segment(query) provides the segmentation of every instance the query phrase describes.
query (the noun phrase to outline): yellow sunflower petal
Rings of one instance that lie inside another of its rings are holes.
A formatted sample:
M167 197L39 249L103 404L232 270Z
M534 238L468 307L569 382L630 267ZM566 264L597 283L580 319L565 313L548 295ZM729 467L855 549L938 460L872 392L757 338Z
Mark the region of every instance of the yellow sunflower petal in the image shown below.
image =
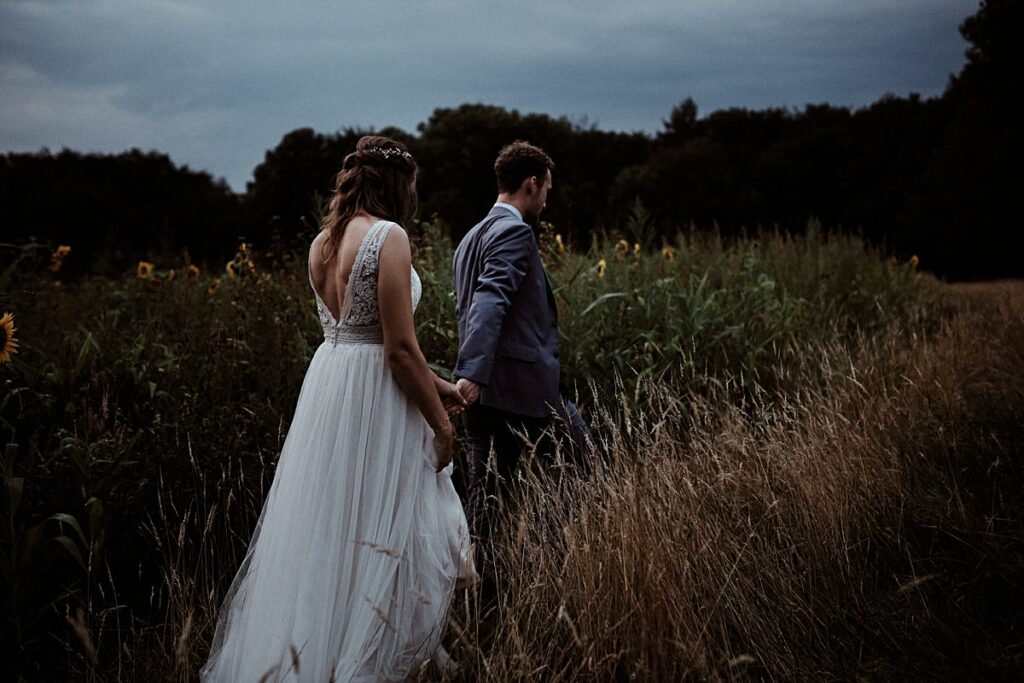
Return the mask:
M0 363L10 362L12 354L16 352L18 345L15 335L16 329L14 323L14 318L12 313L6 312L0 319Z

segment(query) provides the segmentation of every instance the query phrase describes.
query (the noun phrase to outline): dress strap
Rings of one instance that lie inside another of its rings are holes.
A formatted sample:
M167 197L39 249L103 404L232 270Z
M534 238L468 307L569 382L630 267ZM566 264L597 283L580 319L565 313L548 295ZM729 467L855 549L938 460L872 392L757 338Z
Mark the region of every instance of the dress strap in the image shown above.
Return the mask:
M364 248L363 259L369 258L372 262L376 263L379 257L379 253L390 229L393 223L388 221L379 221L370 228L364 240Z
M379 263L379 254L383 243L393 223L386 221L378 221L372 225L364 237L355 257L349 281L350 286L354 281L361 282L364 287L371 281L376 285L378 267Z

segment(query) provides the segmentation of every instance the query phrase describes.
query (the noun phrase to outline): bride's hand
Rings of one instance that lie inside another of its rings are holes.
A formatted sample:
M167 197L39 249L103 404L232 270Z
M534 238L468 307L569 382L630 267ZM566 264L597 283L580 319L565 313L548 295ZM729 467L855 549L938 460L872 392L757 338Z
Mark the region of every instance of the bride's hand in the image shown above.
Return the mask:
M437 459L437 471L439 472L445 468L452 461L454 450L454 430L450 422L446 422L442 428L435 431L434 442L434 446Z
M460 415L465 409L467 403L464 397L457 387L453 384L443 380L438 380L437 385L438 395L441 400L446 412L450 416Z

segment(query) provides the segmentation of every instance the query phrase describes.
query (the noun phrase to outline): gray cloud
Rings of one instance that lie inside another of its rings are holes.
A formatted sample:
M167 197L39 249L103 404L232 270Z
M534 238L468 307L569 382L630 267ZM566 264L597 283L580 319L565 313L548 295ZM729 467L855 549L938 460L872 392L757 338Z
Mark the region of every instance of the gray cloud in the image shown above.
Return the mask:
M169 152L176 162L211 171L241 189L264 153L288 131L304 125L328 132L346 126L399 126L411 131L435 109L475 101L593 121L608 129L655 131L677 102L692 96L704 114L722 107L802 106L815 101L862 107L886 93L940 95L949 74L961 68L965 46L955 27L978 6L973 0L775 0L706 0L638 2L539 0L512 3L489 0L400 0L389 2L238 3L227 1L125 0L17 1L0 4L0 149L21 150L67 146L82 150L115 151L135 146Z

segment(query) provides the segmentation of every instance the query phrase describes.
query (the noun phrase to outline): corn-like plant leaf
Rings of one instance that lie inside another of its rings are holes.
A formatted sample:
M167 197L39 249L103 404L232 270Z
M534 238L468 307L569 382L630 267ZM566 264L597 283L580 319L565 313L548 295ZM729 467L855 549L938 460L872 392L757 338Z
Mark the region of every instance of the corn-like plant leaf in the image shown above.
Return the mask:
M611 292L602 295L592 302L582 311L581 315L585 315L587 314L606 301L613 299L626 297L629 295L624 292Z
M74 530L81 541L83 545L88 545L87 539L79 523L76 518L69 514L63 513L57 513L50 516L47 520L56 521L68 525Z
M69 537L65 535L60 535L51 539L61 545L83 570L87 570L87 567L77 544Z

